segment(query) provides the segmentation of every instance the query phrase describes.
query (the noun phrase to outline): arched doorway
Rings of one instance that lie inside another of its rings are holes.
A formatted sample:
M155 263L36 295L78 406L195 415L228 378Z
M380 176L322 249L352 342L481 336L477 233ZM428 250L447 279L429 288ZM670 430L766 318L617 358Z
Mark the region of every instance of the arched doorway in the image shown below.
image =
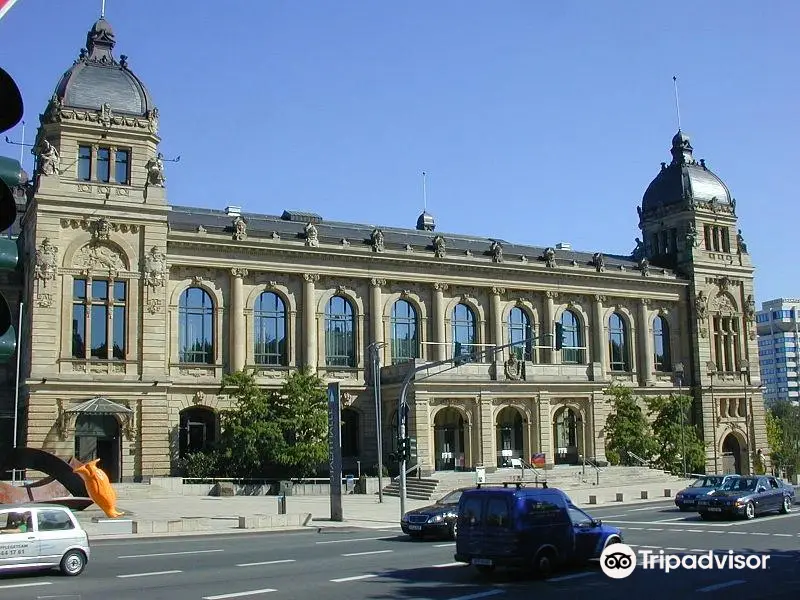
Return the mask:
M118 420L115 416L106 414L90 414L82 413L77 416L75 427L75 457L82 462L99 459L98 465L106 474L111 482L120 482L121 466L121 444L120 425Z
M217 431L217 415L211 408L196 406L182 410L180 415L179 455L182 458L189 454L203 451L210 448L216 441Z
M359 415L355 410L346 408L341 411L341 445L343 458L357 458L359 455Z
M496 422L496 438L497 464L498 468L507 467L511 467L511 458L519 458L524 456L523 433L523 419L521 414L516 408L510 407L505 407L497 413Z
M737 474L743 474L742 467L742 449L738 438L734 433L729 433L724 439L722 445L722 461L723 473L728 474L734 473Z
M576 411L569 407L563 407L554 415L553 428L553 436L556 455L555 458L555 464L578 464L580 451L579 447L583 441L579 440L581 421L580 416Z
M436 471L463 470L465 466L464 421L462 416L455 408L449 407L438 411L434 418L434 455Z

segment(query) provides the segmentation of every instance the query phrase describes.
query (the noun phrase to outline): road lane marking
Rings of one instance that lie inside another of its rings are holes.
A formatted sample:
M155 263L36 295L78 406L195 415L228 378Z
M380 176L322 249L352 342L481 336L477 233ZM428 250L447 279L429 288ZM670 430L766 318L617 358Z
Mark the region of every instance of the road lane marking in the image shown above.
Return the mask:
M436 544L432 547L451 547L456 545L455 541L451 543L448 543Z
M734 531L730 531L726 533L737 535L748 535L748 532Z
M714 550L698 549L694 548L696 549L692 549L688 550L688 552L697 553L701 553L710 552L714 553L715 551ZM720 550L716 552L724 552L724 550Z
M291 563L296 562L295 559L287 559L283 560L275 560L259 562L247 563L236 564L237 567L242 567L261 566L279 564Z
M366 575L361 575L349 577L335 579L329 580L332 582L339 583L353 581L362 580L377 577L379 576L376 574L364 574Z
M4 585L0 586L0 590L22 588L40 586L51 585L53 582L32 582L30 583L25 583Z
M546 581L552 583L566 581L595 575L595 573L589 572L585 572L583 573L576 573L547 579Z
M340 556L347 557L353 557L370 555L379 554L392 553L394 550L379 550L377 551L373 551L353 553L345 553Z
M598 515L599 518L604 519L609 519L622 517L627 516L627 512L622 514L606 515Z
M626 512L639 512L650 511L654 511L654 508L659 508L657 507L647 507L645 508L631 509Z
M203 600L225 600L225 599L242 597L269 593L278 591L276 589L264 588L266 589L252 590L248 591L224 594L203 597Z
M793 537L793 535L792 534L788 534L776 533L777 534L772 534L773 536L780 537Z
M183 573L181 570L169 570L167 571L150 572L119 575L115 576L118 578L130 578L152 576Z
M641 545L638 547L649 549L657 549L661 548L660 546L646 545Z
M446 599L449 600L475 600L481 598L503 594L506 592L503 590L496 589L485 592L477 593L469 595Z
M655 525L669 525L669 522L659 521L642 521L620 520L609 520L610 523L619 524L626 524L642 526ZM725 523L691 522L692 525L701 525L707 527L719 527L726 528L731 527L737 524L742 524L737 522ZM632 526L630 529L635 529ZM749 523L753 521L748 521Z
M664 549L666 550L673 551L686 551L687 549L688 548L680 547L668 547Z
M325 544L346 543L364 541L387 540L393 539L395 538L385 537L360 538L350 539L328 540L315 542L315 544L320 545Z
M760 532L753 532L749 535L766 536L768 536L772 534ZM727 532L730 533L738 533L736 532Z
M225 550L219 549L215 549L211 550L183 551L179 552L157 553L147 554L117 556L118 559L143 558L169 556L188 555L223 552Z
M647 531L656 531L660 532L665 530L661 528L660 528L648 528Z
M733 580L724 582L707 586L702 588L697 589L696 592L701 593L706 593L711 592L741 584L746 583L746 580Z
M697 533L706 533L702 530L694 529L687 529L686 532Z
M432 565L431 568L447 568L457 566L466 566L466 563L458 562L450 562L452 563L447 563Z

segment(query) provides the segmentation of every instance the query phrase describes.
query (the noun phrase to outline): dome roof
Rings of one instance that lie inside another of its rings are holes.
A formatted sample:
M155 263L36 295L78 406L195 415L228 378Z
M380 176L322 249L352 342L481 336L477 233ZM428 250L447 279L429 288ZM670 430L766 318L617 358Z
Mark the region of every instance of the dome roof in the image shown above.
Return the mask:
M425 211L419 215L417 222L416 229L423 231L435 231L435 221L433 216Z
M731 196L727 187L721 179L706 167L704 160L696 161L693 157L693 149L688 136L679 130L673 138L671 152L673 158L670 164L662 163L662 169L648 187L643 197L642 208L644 212L679 203L687 199L691 199L698 202L714 202L718 204L731 204Z
M102 16L87 34L86 48L81 50L80 55L71 68L63 75L56 88L55 95L60 99L64 107L94 110L101 110L104 104L108 104L112 112L131 115L144 116L155 107L149 92L139 78L128 68L126 55L121 55L119 63L113 56L115 37L112 27Z

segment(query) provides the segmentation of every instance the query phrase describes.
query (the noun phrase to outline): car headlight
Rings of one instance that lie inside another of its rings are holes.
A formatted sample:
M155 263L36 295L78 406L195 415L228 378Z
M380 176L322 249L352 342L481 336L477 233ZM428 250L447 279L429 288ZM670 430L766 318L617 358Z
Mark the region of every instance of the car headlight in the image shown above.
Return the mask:
M683 499L684 495L684 494L679 492L676 496L676 499Z
M408 514L404 514L401 519L402 522L408 522Z
M741 499L737 499L735 502L736 506L744 506L746 503L746 501Z
M429 523L435 523L440 522L444 520L444 517L441 515L433 515L435 516L431 516L428 520Z

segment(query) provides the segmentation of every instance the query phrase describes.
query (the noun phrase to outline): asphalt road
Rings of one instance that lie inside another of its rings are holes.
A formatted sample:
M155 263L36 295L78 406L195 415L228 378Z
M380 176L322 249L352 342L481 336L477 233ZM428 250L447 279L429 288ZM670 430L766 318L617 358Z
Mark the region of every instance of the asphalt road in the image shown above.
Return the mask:
M250 534L134 540L98 541L92 544L93 558L83 575L72 579L53 574L9 575L0 578L0 600L37 600L46 596L51 600L174 600L283 599L326 600L429 598L433 600L477 600L484 598L511 600L535 598L656 598L697 597L774 598L795 597L800 578L800 511L784 516L765 516L749 522L703 522L693 513L680 513L669 503L643 506L604 507L590 512L598 519L622 527L626 542L639 551L693 554L709 550L736 550L747 553L770 554L767 569L756 571L717 570L669 572L638 568L627 579L611 580L597 567L559 573L547 581L537 581L515 571L498 571L491 579L480 576L470 567L453 563L454 543L445 541L412 541L395 530L342 530L333 528L296 533Z

